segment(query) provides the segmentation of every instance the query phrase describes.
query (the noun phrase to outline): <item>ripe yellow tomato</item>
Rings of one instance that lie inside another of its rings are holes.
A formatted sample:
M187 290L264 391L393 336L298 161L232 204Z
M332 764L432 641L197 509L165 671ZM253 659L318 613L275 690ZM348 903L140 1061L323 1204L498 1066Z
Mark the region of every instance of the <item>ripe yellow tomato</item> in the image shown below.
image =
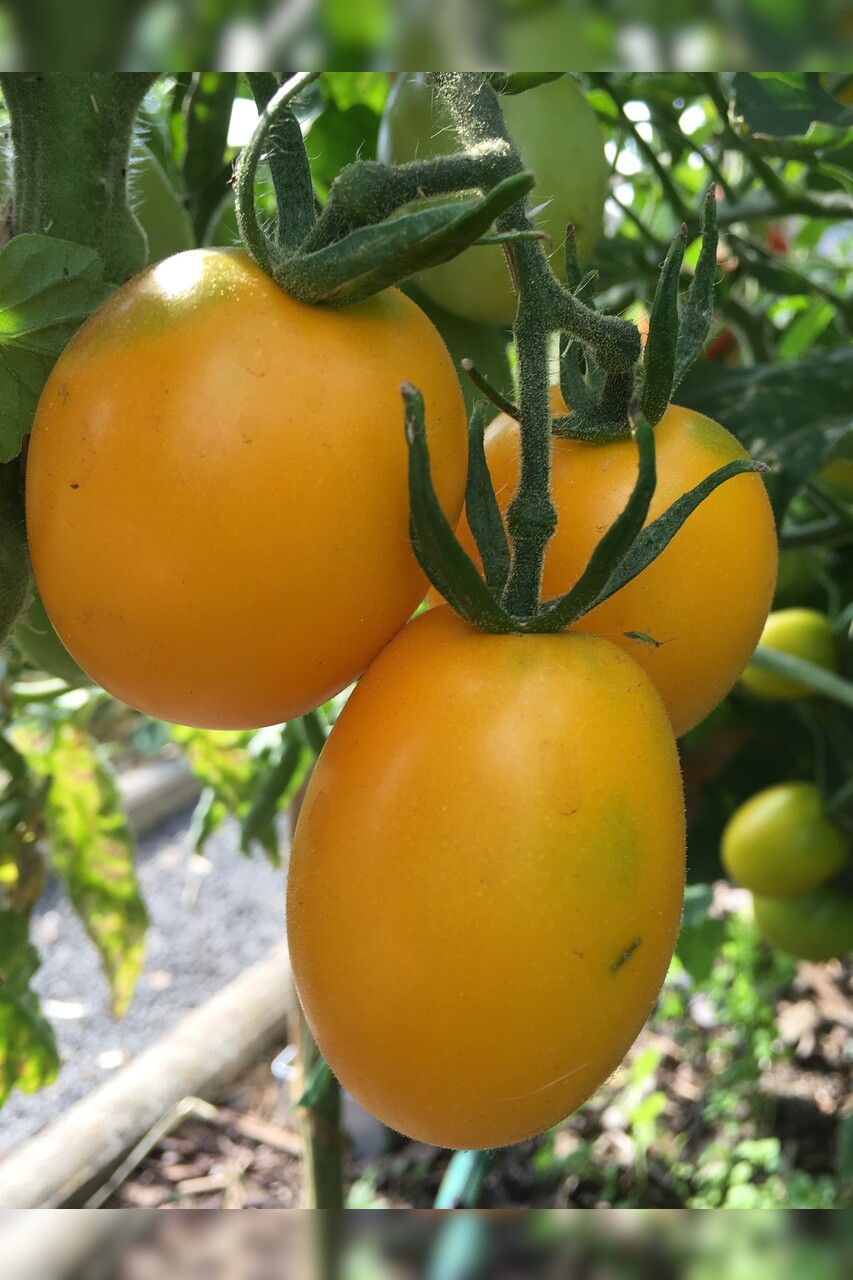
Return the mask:
M793 899L784 899L754 896L753 901L755 921L761 935L769 944L795 957L821 963L845 955L853 949L853 897L843 893L833 884L824 884L807 894Z
M83 326L57 362L39 402L28 456L27 521L34 572L45 608L63 643L85 672L117 697L152 716L204 727L254 727L296 717L352 683L405 622L425 592L425 580L410 548L406 450L400 384L405 378L422 389L437 492L449 517L457 519L464 492L467 447L463 400L451 360L436 330L414 303L394 289L342 310L302 304L285 294L241 251L195 250L168 258L128 283Z
M727 872L741 885L767 897L793 898L809 891L839 872L850 858L850 842L843 831L826 815L822 793L812 782L786 782L772 786L751 797L735 811L722 834L721 857Z
M775 611L769 615L759 638L759 644L782 653L809 661L829 671L838 671L838 656L831 619L819 610L794 607ZM794 700L815 695L815 690L807 684L756 666L748 665L741 675L741 685L751 693L764 698Z
M521 1140L552 1125L579 1106L614 1070L644 1023L665 975L679 926L684 876L684 815L676 747L662 702L648 678L624 652L599 638L574 634L496 636L479 633L444 607L421 614L399 634L372 665L347 703L315 768L295 833L288 883L288 938L296 984L308 1021L332 1070L361 1103L391 1127L420 1140L449 1147L490 1148Z
M668 709L677 736L702 720L731 688L753 652L772 600L777 567L777 546L773 515L762 480L754 473L729 479L694 511L662 554L639 576L576 623L576 629L601 635L624 648L654 680ZM600 538L624 507L637 475L638 451L632 439L600 444L554 438L552 453L552 497L558 513L558 527L547 548L542 591L543 600L563 594L578 580ZM649 522L720 466L747 455L739 443L720 425L700 414L672 404L655 428L658 480L649 515ZM504 513L518 486L520 439L518 423L500 414L486 432L486 455L499 506ZM464 546L479 561L467 522L463 519L457 531ZM555 412L566 411L556 390L552 402Z

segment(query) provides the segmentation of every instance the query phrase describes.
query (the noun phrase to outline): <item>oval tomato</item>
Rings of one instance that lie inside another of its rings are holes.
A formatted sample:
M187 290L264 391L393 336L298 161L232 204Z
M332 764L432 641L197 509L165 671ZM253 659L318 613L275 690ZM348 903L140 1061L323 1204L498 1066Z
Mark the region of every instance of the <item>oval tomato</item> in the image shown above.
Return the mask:
M527 203L538 210L535 224L552 238L552 265L561 279L565 280L564 244L567 224L572 221L581 258L588 258L602 230L604 206L608 188L609 166L604 153L604 138L595 113L572 78L568 75L516 96L501 97L501 106L508 129L527 168L536 176L536 185ZM512 324L517 302L501 246L473 246L449 262L430 269L418 276L418 285L440 305L460 316L490 324ZM447 112L436 100L422 73L401 73L390 94L382 120L378 142L378 158L391 164L451 154L460 149Z
M89 675L118 698L154 716L206 727L251 727L293 719L355 680L411 614L426 589L409 543L407 462L400 383L407 378L423 391L436 487L448 516L457 518L464 492L467 446L463 399L451 360L434 327L414 304L396 289L342 310L301 304L282 291L240 251L196 250L167 259L121 288L77 333L53 369L38 406L27 463L27 520L34 573L45 607L64 645Z
M662 554L636 579L576 623L576 629L601 635L624 648L653 677L679 736L704 718L731 688L753 651L772 600L777 560L775 525L764 486L758 474L746 474L725 482L691 515ZM547 548L542 591L544 600L563 594L577 581L603 533L623 509L637 476L637 447L631 439L601 444L554 438L552 453L552 497L558 513L557 529ZM658 480L649 515L651 521L715 469L747 454L733 436L704 415L672 405L655 428ZM520 439L518 423L500 414L486 431L486 455L499 506L504 513L518 486ZM468 524L463 518L457 532L466 549L478 560ZM555 411L564 408L556 390L553 401Z
M838 659L834 634L831 621L827 615L816 610L804 608L789 608L775 611L768 617L758 643L762 646L811 662L830 671L838 671ZM761 697L792 700L816 695L811 686L769 670L748 665L741 676L741 685L751 693Z
M825 815L821 789L809 782L785 782L755 794L735 811L723 832L721 848L722 861L731 877L741 885L763 896L789 898L804 894L836 874L850 858L850 844L844 832Z
M624 652L594 636L495 636L478 633L444 606L415 618L377 658L347 703L314 770L295 833L288 882L288 938L297 989L315 1038L333 1071L360 1102L389 1125L422 1141L451 1147L488 1148L518 1141L552 1125L578 1106L611 1074L640 1030L664 978L679 926L684 874L684 815L677 754L664 708L650 681Z
M843 956L853 948L853 897L842 894L834 885L822 885L808 894L792 899L784 899L754 896L753 901L755 921L761 935L769 944L797 958L820 962Z

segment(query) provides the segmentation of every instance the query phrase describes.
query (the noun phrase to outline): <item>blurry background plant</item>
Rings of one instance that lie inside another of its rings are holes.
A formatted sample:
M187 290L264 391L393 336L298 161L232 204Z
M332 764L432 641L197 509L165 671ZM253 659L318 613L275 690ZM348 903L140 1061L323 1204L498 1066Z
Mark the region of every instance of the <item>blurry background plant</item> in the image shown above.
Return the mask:
M709 885L723 878L719 838L733 811L753 794L785 779L815 782L840 828L852 835L850 796L841 789L853 770L853 554L853 308L848 281L853 258L853 114L846 73L610 72L577 78L604 130L611 175L604 234L586 265L596 271L601 307L628 315L643 329L661 262L681 222L691 238L681 276L686 287L696 264L701 201L710 182L716 184L721 232L714 326L705 355L678 391L680 401L722 422L773 469L767 478L783 549L775 607L819 610L835 638L835 663L796 669L804 697L773 699L740 687L681 743L687 793L691 892L678 952L656 1016L655 1031L681 1054L711 1063L700 1084L709 1125L701 1158L679 1146L677 1118L660 1087L661 1045L628 1063L609 1096L630 1141L630 1190L608 1161L583 1147L543 1147L537 1159L567 1185L582 1177L608 1203L642 1203L651 1169L661 1170L681 1202L711 1207L834 1202L838 1182L790 1171L757 1087L761 1075L791 1050L776 1028L775 1001L790 988L795 964L759 942L744 893L715 910ZM115 770L141 753L183 751L204 786L190 836L198 850L230 814L238 818L241 848L280 861L278 817L294 797L337 709L333 704L303 721L258 732L219 733L166 726L132 713L81 680L36 604L8 650L0 694L0 759L5 779L0 804L0 1094L45 1085L58 1070L55 1040L31 984L39 962L27 930L48 872L60 879L101 956L117 1014L126 1009L142 959L146 915L135 875L131 834L119 806ZM249 83L235 72L163 75L146 94L130 171L136 214L147 235L150 262L193 244L230 245L237 239L231 182L234 160L258 119ZM304 47L367 64L363 71L330 71L304 95L299 108L317 200L323 203L342 165L373 157L393 77L370 67L389 16L378 2L370 39L334 5L324 9L328 42ZM507 330L467 321L429 305L458 365L469 356L494 384L508 388L513 355ZM833 12L812 5L793 60L807 56ZM143 46L124 46L132 66L177 40L177 26ZM5 357L20 360L20 335L13 325L0 338ZM522 29L521 11L505 5L496 32ZM673 31L696 15L687 4L667 10ZM664 23L657 31L668 52L649 54L650 66L664 65L673 48ZM258 198L272 218L274 192L261 181ZM138 33L166 9L140 9ZM562 12L544 3L529 15L531 23Z
M0 50L6 67L72 64L87 68L108 65L152 69L204 66L221 69L262 69L274 64L360 69L415 65L448 70L472 70L487 66L535 69L545 65L592 65L660 71L669 69L807 67L817 61L842 67L853 40L853 24L845 0L792 0L783 6L770 6L759 0L743 0L735 6L723 0L670 0L655 7L654 21L639 0L420 0L238 0L196 0L191 4L172 0L92 0L85 23L61 0L8 0L0 17Z

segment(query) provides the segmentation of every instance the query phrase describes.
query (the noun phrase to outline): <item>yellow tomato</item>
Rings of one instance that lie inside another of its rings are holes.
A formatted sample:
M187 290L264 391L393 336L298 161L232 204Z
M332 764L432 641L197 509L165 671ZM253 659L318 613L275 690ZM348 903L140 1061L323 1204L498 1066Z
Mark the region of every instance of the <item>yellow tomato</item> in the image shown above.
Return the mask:
M731 688L753 652L772 600L777 567L777 546L773 515L762 480L754 473L729 479L695 510L663 553L639 576L576 623L576 629L601 635L625 649L654 680L668 709L677 736L703 719ZM602 535L623 509L636 479L639 455L632 439L600 444L554 438L552 453L552 495L558 514L558 527L546 550L542 595L545 600L565 593L577 581ZM720 466L747 455L735 438L707 416L671 405L655 428L658 480L649 515L649 522ZM518 423L500 414L486 432L486 456L500 509L505 513L518 484L520 443ZM457 531L464 546L479 563L473 538L464 517ZM555 412L566 411L556 391L552 401Z
M436 330L414 303L394 289L347 309L303 305L282 291L241 251L195 250L167 259L131 281L89 319L60 357L45 387L36 415L28 458L27 521L34 573L47 613L70 654L91 677L121 700L159 718L208 727L253 727L297 717L356 679L412 613L427 585L410 547L407 460L400 383L408 379L424 393L428 436L438 494L449 517L457 519L464 492L467 449L463 400L453 364Z
M623 651L591 635L497 636L478 633L445 607L422 614L406 627L371 666L343 710L313 773L294 838L288 884L288 938L298 992L316 1040L336 1076L359 1101L392 1128L426 1142L452 1147L490 1148L518 1141L551 1126L580 1105L613 1071L642 1027L665 975L679 926L684 874L684 817L677 753L665 710L649 679Z

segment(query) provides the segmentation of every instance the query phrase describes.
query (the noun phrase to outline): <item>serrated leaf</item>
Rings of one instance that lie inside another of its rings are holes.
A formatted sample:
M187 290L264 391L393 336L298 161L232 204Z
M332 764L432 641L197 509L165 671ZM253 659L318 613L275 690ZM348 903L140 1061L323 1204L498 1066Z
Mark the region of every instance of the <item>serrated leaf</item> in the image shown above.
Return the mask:
M57 724L45 745L26 751L33 770L52 779L44 809L46 840L54 870L64 884L73 907L98 952L110 987L113 1010L118 1017L127 1010L143 960L147 913L140 892L133 855L134 840L122 806L117 780L91 738L77 725L67 722Z
M23 234L12 238L0 253L0 461L8 461L19 454L22 437L29 432L40 392L55 360L82 321L109 296L114 287L104 281L102 259L91 249L46 236Z
M853 116L851 108L835 101L821 86L817 76L804 72L775 72L761 73L739 72L732 78L737 112L746 122L753 132L777 137L804 136L813 122L818 121L844 128L849 127Z
M468 472L465 502L467 520L479 552L487 585L498 600L503 590L510 570L510 552L503 520L493 487L484 449L485 405L479 400L472 411L468 434Z

